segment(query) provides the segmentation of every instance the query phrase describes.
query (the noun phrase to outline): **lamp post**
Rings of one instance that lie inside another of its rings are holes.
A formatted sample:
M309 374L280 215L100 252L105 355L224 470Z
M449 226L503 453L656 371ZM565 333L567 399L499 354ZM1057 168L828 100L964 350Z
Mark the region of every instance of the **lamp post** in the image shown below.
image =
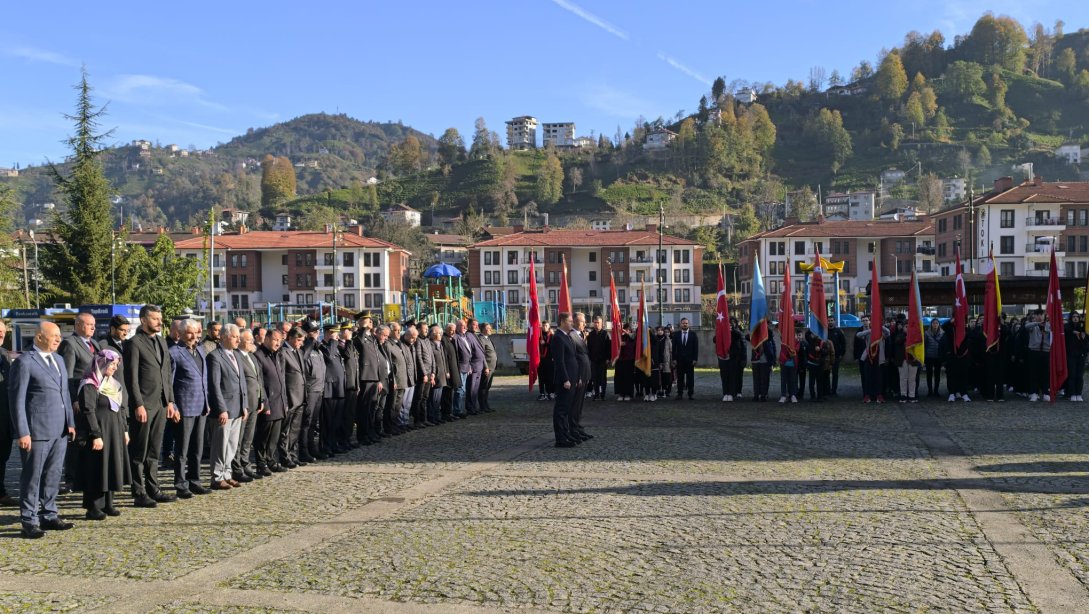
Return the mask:
M214 271L215 269L214 248L215 226L214 215L210 215L208 228L209 232L209 304L209 316L208 320L209 324L215 319L214 283L215 279Z
M658 232L659 236L658 247L658 251L655 258L654 267L658 283L657 286L659 319L658 326L664 326L664 299L662 291L663 287L663 273L659 261L663 256L664 220L664 206L660 201L659 206L659 219Z
M35 302L35 308L40 310L40 289L39 291L40 270L38 248L38 243L36 239L34 231L30 230L28 234L33 243L34 255L34 280Z
M335 323L337 319L337 302L339 286L339 272L338 245L341 231L338 223L333 223L333 260L334 276L332 310L331 319Z
M116 293L116 253L117 239L115 230L111 230L111 304L117 304Z

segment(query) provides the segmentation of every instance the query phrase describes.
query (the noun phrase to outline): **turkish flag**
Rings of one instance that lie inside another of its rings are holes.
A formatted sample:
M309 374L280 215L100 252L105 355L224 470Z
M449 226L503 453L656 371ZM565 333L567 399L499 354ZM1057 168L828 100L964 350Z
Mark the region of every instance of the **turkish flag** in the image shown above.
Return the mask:
M870 306L871 316L871 332L869 342L868 357L873 363L879 360L878 354L883 337L884 332L883 317L883 307L880 294L879 281L876 260L872 269Z
M533 259L531 256L529 268L529 296L527 350L528 362L529 390L532 391L537 378L540 361L540 350L539 346L541 331L541 324Z
M728 303L724 286L724 277L721 265L718 271L717 296L715 331L715 341L716 355L720 358L725 359L729 357L729 351L732 341L732 331L730 326L728 308Z
M968 310L968 304L962 266L959 251L957 249L956 260L955 299L953 312L954 328L954 353L961 354L960 349L965 339Z
M561 254L562 267L558 301L558 309L560 313L567 313L573 318L574 314L572 310L572 305L569 292L567 266L565 257Z
M614 363L619 355L621 342L622 326L620 309L615 281L612 273L610 270L610 305L612 328L610 336L611 346L611 359Z
M1068 376L1068 371L1061 292L1058 279L1056 257L1053 249L1051 257L1046 312L1050 327L1051 345L1049 357L1050 365L1050 395L1051 403L1056 402L1058 389L1064 384Z
M784 276L781 303L781 314L779 326L781 339L781 348L789 356L793 357L797 351L796 340L794 332L793 297L791 291L790 270L790 261L788 260ZM820 302L823 306L823 297Z

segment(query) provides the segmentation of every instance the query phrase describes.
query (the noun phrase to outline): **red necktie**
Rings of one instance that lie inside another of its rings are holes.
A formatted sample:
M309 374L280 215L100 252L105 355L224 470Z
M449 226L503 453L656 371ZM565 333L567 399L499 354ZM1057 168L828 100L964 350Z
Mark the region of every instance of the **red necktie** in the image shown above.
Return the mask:
M87 343L89 351L93 356L96 352L96 349L94 345L91 341L88 341Z

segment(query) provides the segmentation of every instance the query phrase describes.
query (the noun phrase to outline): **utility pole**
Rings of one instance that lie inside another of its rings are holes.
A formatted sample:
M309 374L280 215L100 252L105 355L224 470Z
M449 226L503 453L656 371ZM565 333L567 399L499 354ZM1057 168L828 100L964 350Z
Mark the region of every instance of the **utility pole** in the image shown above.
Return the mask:
M209 292L209 316L207 325L214 321L215 316L214 273L215 266L214 255L214 243L215 231L214 208L210 210L208 227L209 237L209 256L208 260L209 272L208 286Z
M659 206L659 223L658 228L659 234L658 251L655 258L655 264L654 268L658 282L658 290L659 326L664 326L664 302L665 298L662 291L663 287L663 278L664 274L661 266L662 262L657 262L664 257L663 241L664 235L664 205L660 201Z
M20 240L22 255L23 274L24 294L25 304L28 309L30 305L29 284L28 267L27 248L24 241Z

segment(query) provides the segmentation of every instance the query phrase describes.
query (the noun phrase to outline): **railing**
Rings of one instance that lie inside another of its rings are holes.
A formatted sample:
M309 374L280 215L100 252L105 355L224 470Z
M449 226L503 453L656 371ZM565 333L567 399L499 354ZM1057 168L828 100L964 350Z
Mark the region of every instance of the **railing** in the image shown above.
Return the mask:
M1047 218L1041 217L1028 217L1025 224L1029 227L1040 226L1055 226L1062 225L1060 218L1048 217Z
M1043 244L1031 243L1026 245L1025 250L1026 254L1032 253L1047 254L1051 253L1053 246L1050 244ZM1062 253L1062 249L1057 249L1056 253Z
M934 255L936 251L935 247L931 246L917 246L916 249L916 254Z

